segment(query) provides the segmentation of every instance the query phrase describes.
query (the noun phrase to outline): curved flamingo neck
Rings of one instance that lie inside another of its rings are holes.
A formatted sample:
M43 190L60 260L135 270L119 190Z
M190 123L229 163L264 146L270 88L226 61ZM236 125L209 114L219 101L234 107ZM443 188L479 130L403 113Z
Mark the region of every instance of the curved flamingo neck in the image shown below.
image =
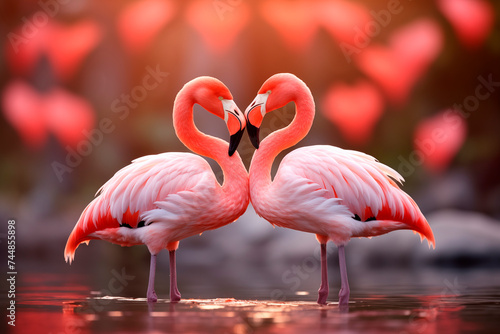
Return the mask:
M300 88L295 99L290 100L296 104L296 113L294 118L290 124L286 127L273 132L262 141L258 150L256 150L251 163L250 172L250 182L253 188L257 189L263 187L268 186L272 183L271 176L271 171L272 165L277 155L284 150L300 142L308 133L313 123L315 112L315 107L313 98L308 88L305 86Z
M177 136L182 143L193 152L212 159L216 161L221 167L224 177L223 189L244 189L244 183L247 182L247 172L239 155L236 151L231 158L228 154L229 144L223 140L203 133L195 126L193 115L193 107L196 102L188 91L184 94L179 95L174 104L173 119L174 127Z

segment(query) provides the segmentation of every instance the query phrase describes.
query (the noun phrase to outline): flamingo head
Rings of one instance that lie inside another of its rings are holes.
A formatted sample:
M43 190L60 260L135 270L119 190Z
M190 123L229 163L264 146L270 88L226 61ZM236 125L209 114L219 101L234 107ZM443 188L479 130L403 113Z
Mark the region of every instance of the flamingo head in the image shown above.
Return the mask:
M304 90L299 88L307 87L304 82L294 75L289 73L280 73L272 76L264 82L253 102L249 105L245 111L245 116L247 120L247 130L251 141L255 148L259 149L259 131L264 117L267 113L280 108L284 106L291 101L295 101L300 93L300 92Z
M244 115L236 105L228 88L220 81L211 77L200 77L193 80L199 83L193 93L194 102L200 105L208 111L224 120L228 129L230 136L229 149L228 153L231 157L236 150L242 138L246 124L246 119Z

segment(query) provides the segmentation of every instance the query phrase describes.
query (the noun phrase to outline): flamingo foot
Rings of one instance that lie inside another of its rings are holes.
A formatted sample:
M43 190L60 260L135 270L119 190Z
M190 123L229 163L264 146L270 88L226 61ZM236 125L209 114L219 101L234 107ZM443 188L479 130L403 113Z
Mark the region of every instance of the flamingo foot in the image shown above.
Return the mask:
M158 299L156 294L154 290L150 291L148 289L147 296L147 302L149 303L153 303L157 302L157 298Z
M177 302L181 300L181 295L179 291L177 290L179 289L175 289L175 290L171 292L170 297L170 301L173 302Z
M321 288L318 291L318 296L317 303L320 305L326 305L327 303L328 293L329 295L328 287L327 289L323 289L323 287L319 287Z
M347 289L341 288L339 292L339 307L344 307L348 305L349 302L350 290L348 286Z

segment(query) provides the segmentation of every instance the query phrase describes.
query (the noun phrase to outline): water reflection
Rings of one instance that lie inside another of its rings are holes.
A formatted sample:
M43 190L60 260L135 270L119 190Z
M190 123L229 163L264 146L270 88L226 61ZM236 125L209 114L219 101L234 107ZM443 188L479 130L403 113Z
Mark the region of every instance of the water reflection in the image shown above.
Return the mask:
M164 332L215 333L321 333L328 331L383 333L397 331L401 333L436 333L444 331L448 333L488 331L495 331L500 323L498 316L500 309L500 289L483 290L478 289L466 295L365 295L352 298L348 310L340 310L335 302L321 307L313 301L286 301L242 300L231 298L207 299L187 299L174 304L163 298L155 304L148 304L144 298L136 298L101 296L89 296L90 289L84 285L70 285L54 286L42 284L23 289L18 302L17 332L58 333L159 333Z

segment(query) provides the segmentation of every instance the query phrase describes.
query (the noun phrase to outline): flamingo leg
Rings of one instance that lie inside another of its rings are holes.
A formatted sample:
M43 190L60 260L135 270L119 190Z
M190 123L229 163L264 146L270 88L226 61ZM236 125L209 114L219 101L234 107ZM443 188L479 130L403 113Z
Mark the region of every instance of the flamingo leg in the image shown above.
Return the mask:
M154 290L155 273L156 269L156 254L151 254L150 271L148 286L147 291L147 301L150 302L156 302L157 300L157 296Z
M339 257L339 262L341 281L341 288L339 292L339 307L344 307L348 305L350 292L347 273L345 257L345 250L344 245L340 245L339 247L338 245Z
M172 302L176 302L180 301L181 297L181 295L177 287L176 263L175 252L175 250L171 250L169 251L170 261L170 301Z
M328 278L327 265L327 260L326 243L321 243L321 283L320 287L318 291L318 298L317 303L321 305L325 305L328 303L326 302L329 292Z

